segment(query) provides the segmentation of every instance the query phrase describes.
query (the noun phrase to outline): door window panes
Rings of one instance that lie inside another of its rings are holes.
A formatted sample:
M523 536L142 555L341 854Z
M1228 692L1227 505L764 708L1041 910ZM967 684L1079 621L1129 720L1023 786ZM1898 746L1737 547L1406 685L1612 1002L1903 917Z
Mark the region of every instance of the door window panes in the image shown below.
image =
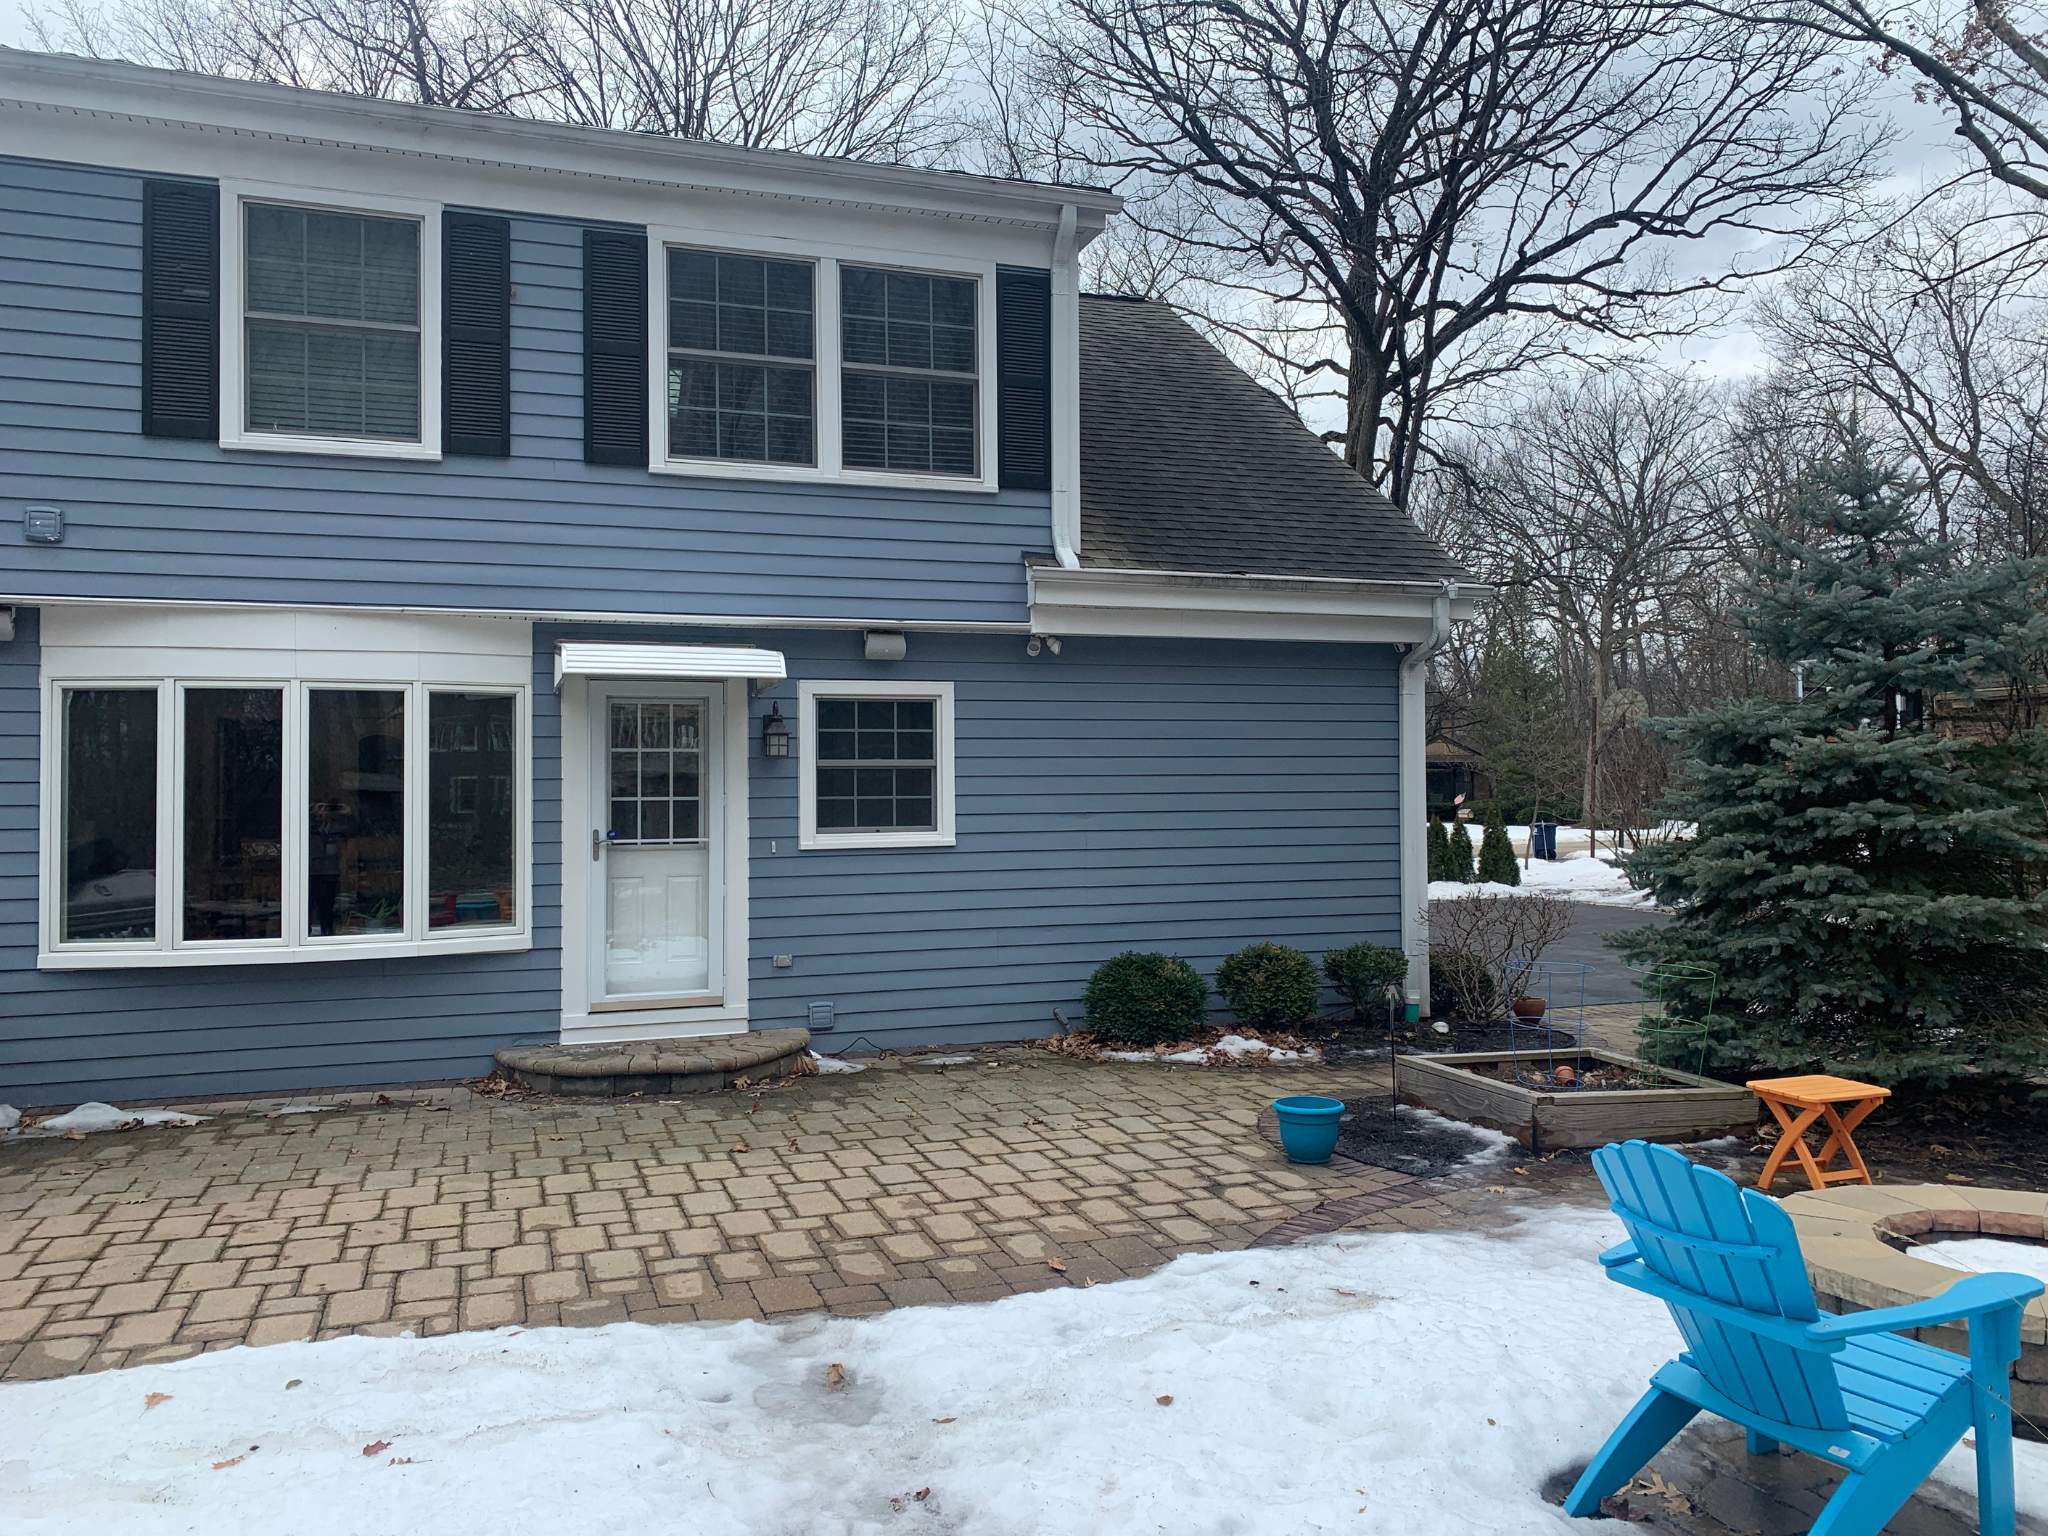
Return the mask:
M704 706L695 702L612 700L609 706L607 764L610 813L609 836L614 842L639 843L692 842L704 838L702 761Z
M80 689L63 692L63 904L59 920L59 942L149 941L156 935L158 695L156 689Z
M816 826L822 831L928 831L936 829L936 702L931 699L822 698L817 702L816 785Z
M404 778L405 694L397 691L314 689L307 698L308 776L308 937L402 933L404 926Z
M247 427L248 431L404 441L420 438L420 226L418 221L251 202L245 206Z
M283 693L277 688L190 687L183 693L184 733L182 935L188 941L275 940L282 934L282 803Z
M433 929L506 926L518 921L516 878L516 699L506 694L435 691L429 695L429 781L428 926Z

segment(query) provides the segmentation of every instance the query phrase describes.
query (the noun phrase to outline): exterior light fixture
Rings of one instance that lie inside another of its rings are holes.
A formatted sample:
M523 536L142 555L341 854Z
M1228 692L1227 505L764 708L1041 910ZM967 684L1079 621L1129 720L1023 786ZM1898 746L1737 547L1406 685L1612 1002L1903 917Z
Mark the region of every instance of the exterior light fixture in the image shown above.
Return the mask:
M781 759L789 757L791 740L789 727L777 704L772 706L771 713L764 721L762 729L762 746L764 757L771 759Z

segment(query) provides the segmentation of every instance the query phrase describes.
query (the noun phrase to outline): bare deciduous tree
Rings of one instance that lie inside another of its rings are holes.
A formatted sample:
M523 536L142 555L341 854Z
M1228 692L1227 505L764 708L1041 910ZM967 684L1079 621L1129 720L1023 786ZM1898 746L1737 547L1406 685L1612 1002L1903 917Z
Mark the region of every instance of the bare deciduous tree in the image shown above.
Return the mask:
M1942 105L1980 166L1997 179L2035 199L2048 200L2048 42L2037 7L2022 0L1822 0L1731 0L1726 15L1788 25L1841 43L1882 49L1889 70L1906 72L1916 85L1916 96Z
M742 145L884 160L931 160L948 151L958 132L948 101L956 31L942 0L61 0L57 9L32 15L32 29L42 46L212 74Z
M1582 820L1598 827L1604 809L1601 751L1615 732L1640 721L1640 696L1620 708L1619 677L1652 673L1659 663L1652 650L1687 633L1698 601L1722 582L1730 540L1724 458L1727 446L1715 396L1694 380L1630 371L1558 382L1539 391L1480 440L1461 448L1460 550L1495 581L1521 585L1558 640L1563 670L1583 701Z
M1886 455L1911 465L1927 491L1938 537L1965 537L1982 550L2030 557L2048 548L2048 257L2039 214L2012 215L1980 196L1954 194L1923 203L1901 222L1831 262L1800 275L1758 308L1760 321L1787 384L1805 393L1815 408L1858 418Z
M1346 458L1400 500L1416 478L1432 423L1455 418L1460 401L1581 346L1624 348L1691 329L1745 278L1786 269L1834 231L1873 172L1884 132L1863 116L1865 81L1837 69L1827 41L1734 23L1684 6L1582 0L1185 0L1061 0L1036 30L1049 156L1129 185L1171 185L1174 224L1158 234L1203 256L1211 324L1233 332L1303 402L1322 392L1342 400ZM1140 196L1134 217L1146 225L1156 205ZM1680 262L1706 242L1714 257ZM1232 297L1258 308L1249 323Z

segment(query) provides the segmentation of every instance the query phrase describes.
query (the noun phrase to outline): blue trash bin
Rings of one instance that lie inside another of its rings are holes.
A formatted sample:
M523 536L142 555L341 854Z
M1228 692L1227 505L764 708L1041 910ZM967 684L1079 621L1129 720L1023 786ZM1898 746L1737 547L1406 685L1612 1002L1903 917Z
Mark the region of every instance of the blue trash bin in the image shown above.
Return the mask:
M1532 823L1531 832L1534 857L1548 861L1555 861L1557 857L1557 837L1558 825L1555 821L1539 821Z

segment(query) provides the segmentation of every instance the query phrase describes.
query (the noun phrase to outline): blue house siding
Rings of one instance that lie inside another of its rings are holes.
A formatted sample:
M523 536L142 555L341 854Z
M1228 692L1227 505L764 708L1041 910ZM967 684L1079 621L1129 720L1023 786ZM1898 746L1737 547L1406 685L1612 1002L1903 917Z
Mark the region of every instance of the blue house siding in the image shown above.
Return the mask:
M913 634L906 662L866 664L856 632L732 632L786 652L793 681L754 702L754 731L776 701L792 719L797 679L940 678L956 685L958 846L944 849L830 853L797 849L797 773L807 742L787 761L767 761L750 741L750 1009L755 1028L804 1022L809 1002L832 1001L839 1021L826 1049L1020 1038L1049 1032L1055 1007L1078 1019L1080 991L1092 966L1125 947L1166 948L1208 973L1239 945L1269 938L1319 952L1339 942L1399 939L1392 648L1074 638L1059 657L1026 658L1019 638ZM501 1043L555 1037L559 1025L561 886L560 726L552 673L554 640L594 631L537 625L534 650L534 950L525 954L105 972L35 971L38 659L35 612L23 611L13 644L0 648L0 1102L53 1103L95 1097L150 1099L472 1075ZM654 632L603 627L605 638L657 638Z
M512 457L424 464L245 452L140 436L140 279L142 178L125 172L0 158L0 504L53 503L68 513L63 545L26 545L15 522L1 533L0 594L425 606L485 610L828 616L961 621L1020 620L1026 615L1022 555L1050 549L1049 499L1044 493L975 494L684 478L582 463L581 234L577 224L513 217Z
M732 633L786 653L791 681L754 702L752 740L774 704L793 722L800 679L951 679L957 716L957 845L953 848L858 852L798 850L798 771L807 743L775 762L750 745L750 1013L755 1028L804 1023L810 1001L832 1001L839 1023L827 1049L860 1040L887 1046L1016 1038L1050 1032L1055 1006L1077 1020L1082 986L1096 963L1128 947L1169 949L1209 974L1228 952L1262 938L1320 951L1362 939L1399 944L1395 653L1391 647L1072 638L1057 656L1026 657L1022 638L914 634L904 663L868 664L855 632ZM708 638L537 626L536 651L547 657L558 638Z
M534 948L527 953L251 966L39 973L35 967L39 752L38 614L20 609L14 641L0 646L0 1102L47 1105L91 1098L164 1100L217 1093L448 1078L487 1071L492 1050L514 1039L554 1038L559 1028L559 913L558 753L536 719L536 843Z

